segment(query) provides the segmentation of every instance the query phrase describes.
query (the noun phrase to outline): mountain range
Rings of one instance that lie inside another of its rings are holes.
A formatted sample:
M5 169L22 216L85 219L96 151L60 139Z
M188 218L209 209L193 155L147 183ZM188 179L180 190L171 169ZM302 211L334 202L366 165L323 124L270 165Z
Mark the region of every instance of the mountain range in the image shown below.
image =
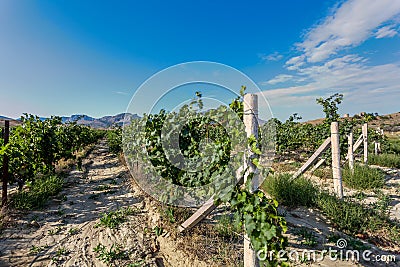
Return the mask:
M133 119L141 118L136 114L126 113L121 113L113 116L106 116L99 118L95 118L82 114L76 114L69 117L62 117L63 124L64 123L72 122L76 121L78 125L79 124L86 125L95 128L108 128L115 125L120 126L121 126L125 123L128 123Z
M99 118L94 118L87 115L81 114L76 114L69 117L65 116L61 117L63 123L73 122L77 121L77 124L86 125L95 128L108 128L115 125L121 126L125 123L129 123L132 119L136 119L141 117L136 114L126 113L122 113L112 116L106 116ZM0 121L6 120L10 120L16 124L21 120L20 118L16 119L9 118L4 116L0 116ZM45 117L40 117L41 120L45 120Z

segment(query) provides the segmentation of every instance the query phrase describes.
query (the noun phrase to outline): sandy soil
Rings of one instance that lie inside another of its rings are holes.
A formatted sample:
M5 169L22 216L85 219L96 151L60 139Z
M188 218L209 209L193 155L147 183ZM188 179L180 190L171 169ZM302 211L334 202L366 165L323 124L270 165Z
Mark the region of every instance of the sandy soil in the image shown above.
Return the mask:
M168 241L163 240L161 246L152 230L157 223L157 214L152 203L131 180L127 168L119 162L118 157L108 152L105 142L101 141L83 162L83 171L73 170L66 179L66 185L63 191L42 210L38 211L11 214L12 219L9 226L3 230L0 236L0 266L108 266L97 258L93 249L100 244L108 248L119 245L128 257L114 262L114 266L160 266L190 266L190 258L182 255L178 257L164 256L169 254L169 245ZM112 229L104 227L95 227L103 213L121 208L130 207L135 211L133 215L128 216L128 220L116 229Z

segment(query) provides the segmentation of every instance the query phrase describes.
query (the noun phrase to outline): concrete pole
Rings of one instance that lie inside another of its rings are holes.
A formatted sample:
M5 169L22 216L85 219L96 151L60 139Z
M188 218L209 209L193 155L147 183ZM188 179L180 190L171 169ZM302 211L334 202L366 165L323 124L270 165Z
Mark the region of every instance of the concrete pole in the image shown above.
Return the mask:
M244 112L243 119L245 126L247 137L253 135L258 139L258 99L257 95L253 94L245 94L244 97ZM244 239L244 267L259 267L259 263L256 252L252 249L251 242L247 234L245 232ZM244 166L249 168L247 173L252 173L256 173L257 169L255 165L249 159L245 159ZM244 179L244 183L246 184L248 176L246 173ZM255 155L250 151L250 159L257 155Z
M331 125L331 139L332 161L332 170L333 174L334 190L338 198L343 198L342 176L341 172L340 163L340 148L339 135L339 131L338 122L332 122Z
M368 162L368 124L366 123L364 123L362 127L363 140L364 150L364 164L367 164Z
M353 174L354 172L354 162L353 145L353 131L352 129L348 136L348 154L349 164L349 168Z

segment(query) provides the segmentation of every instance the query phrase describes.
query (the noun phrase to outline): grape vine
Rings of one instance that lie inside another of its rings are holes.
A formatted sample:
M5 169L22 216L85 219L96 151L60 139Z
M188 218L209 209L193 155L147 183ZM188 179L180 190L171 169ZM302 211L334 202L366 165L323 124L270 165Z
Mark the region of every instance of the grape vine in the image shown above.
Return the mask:
M75 158L75 153L84 147L95 142L103 136L103 131L93 129L86 126L79 125L75 122L71 123L63 124L60 117L53 117L42 120L37 116L25 114L21 119L22 124L18 126L11 128L9 142L6 146L1 142L0 159L4 154L8 155L9 161L9 165L10 183L18 182L20 190L26 181L34 181L38 176L54 173L55 169L55 164L61 159L68 159Z

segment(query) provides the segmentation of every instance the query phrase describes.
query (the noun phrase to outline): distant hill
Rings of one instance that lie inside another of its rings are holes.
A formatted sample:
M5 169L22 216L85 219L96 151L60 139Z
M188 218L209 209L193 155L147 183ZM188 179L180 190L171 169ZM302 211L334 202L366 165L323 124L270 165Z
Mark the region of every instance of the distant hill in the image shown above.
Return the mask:
M376 116L376 118L368 123L370 127L383 129L386 132L400 132L400 112L384 115L380 115ZM316 119L307 121L304 123L308 123L314 125L318 124L323 123L324 119L320 118L321 119ZM360 114L356 114L357 116L360 117ZM341 118L342 121L346 118ZM348 117L351 118L353 117Z
M0 114L0 119L5 120L10 120L12 119L4 116L2 116Z
M10 125L11 127L16 126L21 124L21 122L4 116L0 116L0 127L4 127L5 122L3 121L8 120L10 121Z
M75 114L69 117L61 117L63 123L76 122L81 125L86 125L95 128L108 128L114 125L122 126L125 123L130 123L131 119L135 119L140 118L137 114L125 113L121 113L114 116L106 116L99 118L95 118L82 114ZM4 116L0 116L0 126L4 126L4 120L10 120L11 127L12 126L21 124L20 118L16 119L8 118ZM45 120L45 117L40 117L40 120Z
M94 128L108 128L114 125L121 126L125 123L130 123L131 119L135 119L140 118L137 114L125 113L121 113L113 116L106 116L99 118L94 118L86 115L80 114L76 114L69 117L62 117L62 121L65 123L72 122L77 122L77 124L85 125L90 126Z

